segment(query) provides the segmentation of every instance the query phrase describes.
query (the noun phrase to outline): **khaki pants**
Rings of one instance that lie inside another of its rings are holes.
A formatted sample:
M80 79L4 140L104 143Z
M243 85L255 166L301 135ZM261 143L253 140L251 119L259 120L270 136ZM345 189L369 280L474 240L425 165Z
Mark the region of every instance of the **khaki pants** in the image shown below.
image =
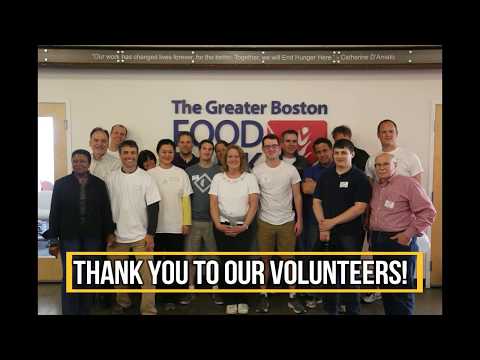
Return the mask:
M108 252L146 252L146 243L143 239L137 242L122 244L124 243L115 243L106 248ZM147 262L149 260L153 260L153 255L148 255L146 256L135 256L137 260L144 260L140 269L140 275L143 282L142 289L156 289L152 284L152 279ZM142 315L157 315L157 310L155 304L155 293L142 293L140 311ZM131 306L131 301L128 293L117 293L116 300L118 304L124 308L127 308ZM109 255L108 258L113 261L116 260L127 260L129 255ZM114 285L115 289L127 288L127 286L121 285Z
M294 252L295 250L296 237L295 232L295 225L294 221L289 222L281 225L273 225L258 219L257 222L257 238L259 251L264 252L270 252L274 251L283 252ZM293 256L289 255L282 255L281 259L293 259Z

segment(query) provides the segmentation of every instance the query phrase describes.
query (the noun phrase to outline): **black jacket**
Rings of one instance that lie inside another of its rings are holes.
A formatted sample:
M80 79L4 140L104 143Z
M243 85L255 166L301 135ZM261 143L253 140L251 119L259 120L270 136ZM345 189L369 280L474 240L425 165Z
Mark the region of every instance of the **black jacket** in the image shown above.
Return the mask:
M99 244L105 244L105 240L106 236L114 231L114 226L109 197L106 185L102 179L88 173L88 181L86 186L87 202L86 222L80 229L80 185L73 173L56 181L54 186L49 217L49 229L44 236L50 238L59 238L60 247L66 241L70 239L76 239L83 238L87 240L99 241Z

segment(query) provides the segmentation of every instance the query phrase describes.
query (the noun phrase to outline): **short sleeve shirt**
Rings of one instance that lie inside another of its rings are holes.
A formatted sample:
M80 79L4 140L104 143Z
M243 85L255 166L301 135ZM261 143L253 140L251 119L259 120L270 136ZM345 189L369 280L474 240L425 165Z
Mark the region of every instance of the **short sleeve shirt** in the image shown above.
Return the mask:
M115 235L119 243L129 243L141 240L144 238L147 232L148 221L147 214L147 206L162 200L154 182L150 176L142 168L138 168L135 172L128 174L119 169L113 172L107 177L106 182L109 193L111 204L113 220L116 225Z
M259 219L273 225L282 225L295 219L295 213L292 207L293 191L291 186L301 182L301 178L296 168L288 163L281 161L279 166L273 168L268 166L266 162L256 166L253 169L253 173L256 177L260 188L260 202Z
M337 174L335 166L323 173L320 183L318 181L314 194L314 198L320 199L325 218L329 219L338 216L353 206L356 202L369 203L372 195L372 189L367 177L362 171L353 166L349 171L341 175ZM332 229L332 233L357 236L361 232L362 226L362 216L359 216L349 222L337 225Z
M414 153L404 148L398 147L394 150L386 153L394 155L397 162L396 174L411 177L415 176L424 171L422 167L421 162L418 156ZM375 180L376 180L375 165L375 159L380 153L369 158L367 162L366 171L367 176Z
M158 166L146 172L153 178L155 183L162 198L160 204L158 221L156 233L162 233L181 234L183 223L183 197L188 196L193 193L189 178L187 174L183 169L173 166L167 169Z
M230 178L223 172L215 175L211 184L209 194L217 196L221 222L231 222L232 219L238 222L242 222L249 209L249 194L257 194L260 192L256 178L252 173L244 172L239 178Z

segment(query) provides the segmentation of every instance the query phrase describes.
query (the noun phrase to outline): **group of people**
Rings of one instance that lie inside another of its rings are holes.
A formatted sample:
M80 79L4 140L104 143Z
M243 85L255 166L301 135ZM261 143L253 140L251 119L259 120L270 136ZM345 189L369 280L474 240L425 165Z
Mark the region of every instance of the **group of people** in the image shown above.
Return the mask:
M66 251L148 252L217 251L226 252L239 251L283 252L306 251L361 251L366 238L372 251L418 251L416 240L432 223L436 212L431 201L421 185L422 166L417 155L397 145L398 129L394 121L387 119L378 124L377 133L382 149L374 158L353 145L351 130L346 126L336 127L332 132L334 144L327 138L319 138L312 144L317 162L311 165L298 152L298 134L293 130L286 130L282 135L268 134L262 139L262 156L254 158L249 164L241 146L220 141L215 144L206 138L198 145L198 157L193 154L193 135L182 131L176 141L161 139L156 146L157 156L149 150L140 151L135 141L126 139L128 130L122 125L114 125L110 132L101 128L94 128L90 134L91 153L82 149L72 152L72 173L56 181L53 192L48 232L51 254L61 254L64 269ZM305 313L323 300L327 314L338 314L343 305L346 314L360 314L360 294L328 294L322 297L297 295L292 284L286 305L296 314ZM214 304L225 305L226 314L247 314L253 305L256 312L269 313L270 298L266 291L257 295L245 293L211 293ZM182 296L177 293L154 294L146 292L141 295L140 314L157 314L157 306L164 306L166 311L191 304L195 297L191 292ZM62 310L64 314L88 314L93 306L94 294L65 293L65 278L62 284ZM414 293L389 293L382 296L385 314L414 314ZM124 313L132 304L127 293L118 293L111 312L118 314ZM405 256L408 266L407 276L409 288L414 288L415 256ZM144 289L154 289L145 260L141 271ZM270 277L269 256L263 256L266 279ZM190 289L194 288L194 267L190 266ZM221 262L236 258L228 255L218 256ZM111 255L109 260L125 259L129 256ZM233 287L221 281L216 287L226 288ZM137 256L144 260L153 259L153 255ZM289 260L293 256L280 256Z

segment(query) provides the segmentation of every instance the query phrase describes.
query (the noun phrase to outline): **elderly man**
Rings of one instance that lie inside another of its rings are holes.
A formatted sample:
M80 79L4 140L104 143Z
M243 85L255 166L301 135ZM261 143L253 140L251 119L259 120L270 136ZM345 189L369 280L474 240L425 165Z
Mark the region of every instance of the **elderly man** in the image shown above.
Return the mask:
M373 186L373 193L370 205L371 210L369 223L371 247L373 251L418 251L416 236L426 230L433 222L436 212L431 201L418 181L413 177L397 175L397 163L395 157L389 153L382 153L375 157L374 167L375 165L376 180ZM386 315L412 315L414 311L414 303L415 299L413 293L385 293L382 297ZM407 273L407 288L415 288L414 279L416 256L409 256L401 257L385 257L386 260L406 260L408 264Z
M108 175L112 172L120 168L121 166L120 160L114 156L107 153L108 146L109 140L109 135L108 131L98 127L92 130L90 134L90 139L89 144L92 150L92 159L90 168L90 172L94 175L105 181Z

